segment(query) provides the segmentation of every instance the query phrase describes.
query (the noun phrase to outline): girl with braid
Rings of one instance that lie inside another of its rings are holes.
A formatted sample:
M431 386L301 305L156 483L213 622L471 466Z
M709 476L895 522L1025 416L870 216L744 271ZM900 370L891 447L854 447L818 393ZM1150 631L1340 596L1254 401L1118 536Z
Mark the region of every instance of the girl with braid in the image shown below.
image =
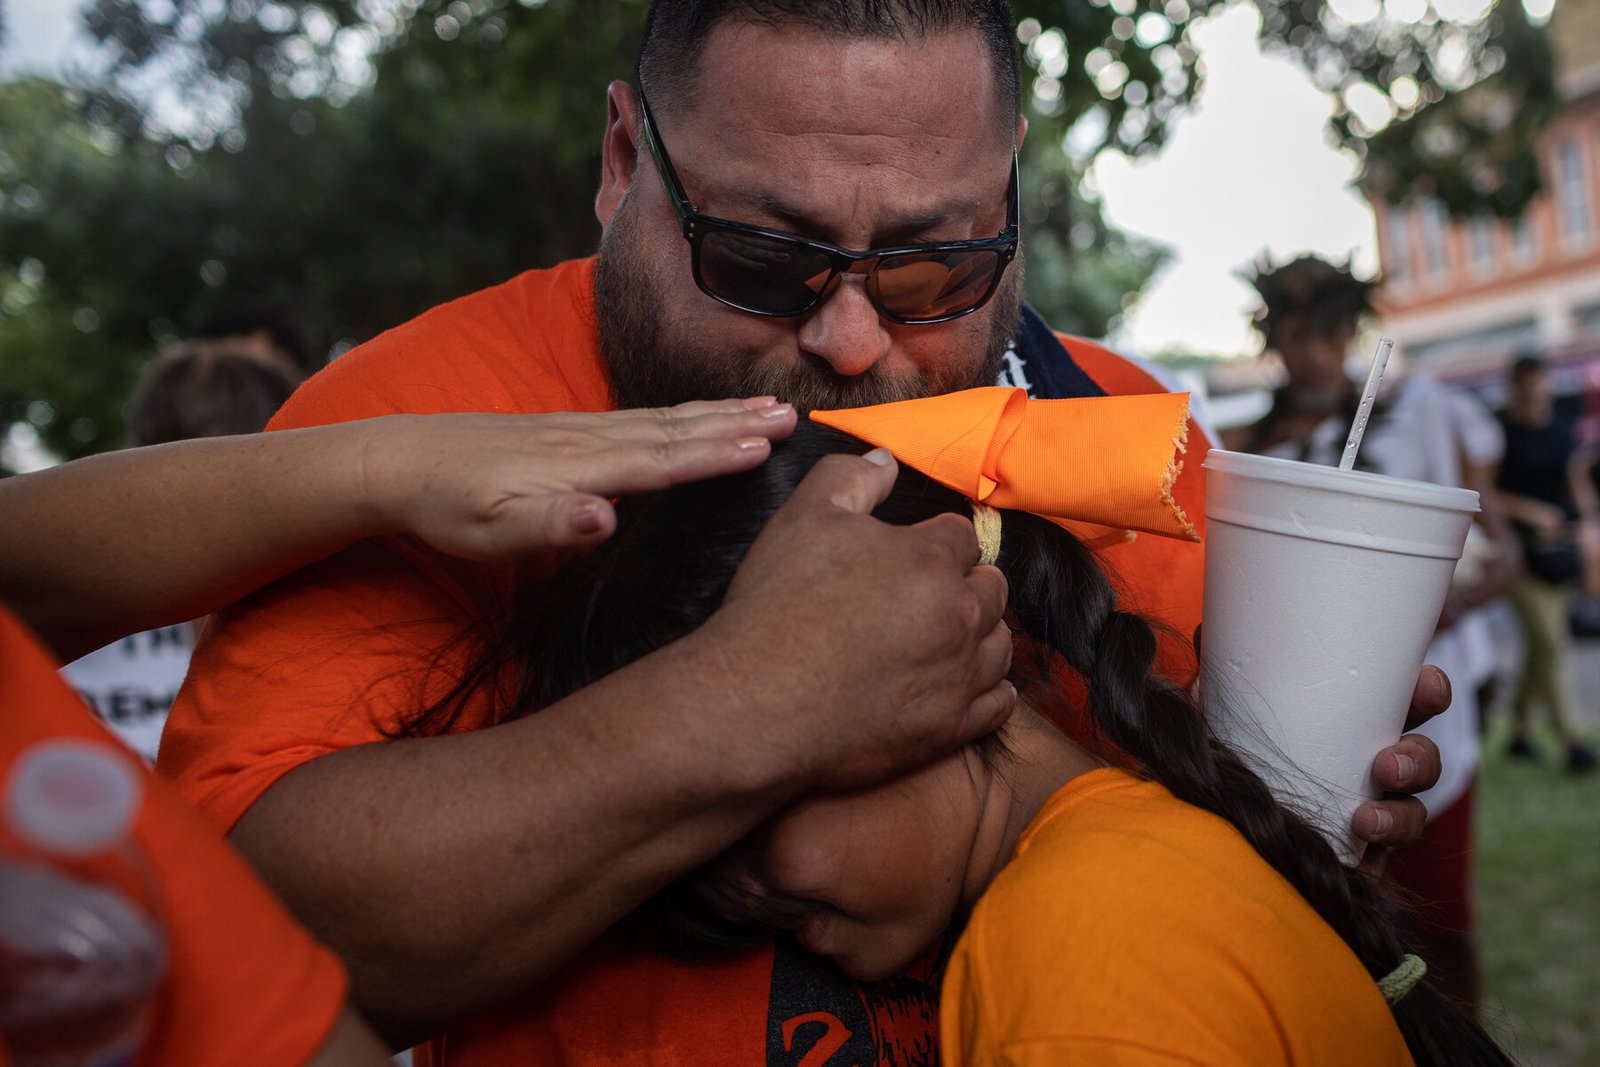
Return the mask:
M777 932L864 982L899 974L931 953L946 957L940 1026L943 1064L1360 1064L1501 1064L1510 1062L1477 1026L1429 987L1386 916L1383 889L1370 875L1341 865L1331 847L1209 732L1190 694L1153 673L1158 637L1148 622L1120 607L1114 585L1080 537L1101 536L1118 508L1144 531L1182 535L1188 524L1165 496L1184 399L1175 422L1154 430L1155 472L1131 487L1126 472L1062 472L1051 406L1147 400L1028 401L1016 396L978 445L934 427L936 398L874 408L872 444L906 437L896 489L875 514L893 523L974 519L983 556L1009 579L1017 709L995 737L880 788L807 797L715 862L660 894L634 916L629 928L682 956L734 948ZM616 536L529 600L520 623L498 637L481 662L476 682L521 678L515 705L528 713L690 632L715 610L753 538L809 469L829 453L865 454L872 443L814 423L776 447L766 465L748 472L621 501ZM981 470L932 477L912 468L961 467L965 450ZM1097 497L1088 507L1057 506L1054 490ZM852 411L813 415L858 430ZM1039 496L1006 483L1059 482ZM1034 450L1034 456L995 460L997 448ZM1024 506L974 506L972 495ZM786 1027L782 1047L805 1047ZM977 486L963 494L939 481ZM1126 431L1129 454L1143 446Z

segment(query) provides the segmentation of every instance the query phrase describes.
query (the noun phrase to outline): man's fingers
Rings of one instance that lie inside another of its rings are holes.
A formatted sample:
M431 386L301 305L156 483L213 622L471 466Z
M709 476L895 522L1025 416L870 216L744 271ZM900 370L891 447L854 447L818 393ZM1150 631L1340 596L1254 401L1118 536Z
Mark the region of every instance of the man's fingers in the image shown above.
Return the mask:
M979 633L998 626L1005 630L1002 620L1008 604L1009 587L1003 572L993 566L977 566L967 574L966 581L977 597L980 605ZM1006 629L1008 637L1010 631Z
M1368 801L1358 807L1352 819L1352 829L1356 836L1370 844L1398 847L1409 845L1420 840L1426 820L1426 807L1414 797Z
M1008 625L1002 621L993 626L981 640L978 647L978 687L986 688L1006 677L1010 670L1014 648L1013 634Z
M1003 726L1013 712L1017 702L1017 691L1010 681L1003 680L970 704L962 725L961 744L967 744L989 735Z
M996 568L976 568L980 553L980 546L974 525L970 514L942 513L908 527L932 549L942 554L964 571L971 571L969 577L977 576L980 569L990 572L990 578L980 579L987 581L996 576L1005 581Z
M1425 665L1420 672L1414 691L1404 729L1413 730L1448 708L1452 700L1451 683L1446 674L1436 666Z
M898 470L893 458L886 450L876 449L862 457L840 454L827 455L818 461L797 486L784 510L797 503L815 505L825 503L841 510L858 514L868 514L888 496L894 485Z
M1375 759L1372 772L1375 783L1385 792L1416 794L1433 787L1441 775L1441 760L1438 748L1432 740L1420 734L1404 735L1396 744L1381 751Z

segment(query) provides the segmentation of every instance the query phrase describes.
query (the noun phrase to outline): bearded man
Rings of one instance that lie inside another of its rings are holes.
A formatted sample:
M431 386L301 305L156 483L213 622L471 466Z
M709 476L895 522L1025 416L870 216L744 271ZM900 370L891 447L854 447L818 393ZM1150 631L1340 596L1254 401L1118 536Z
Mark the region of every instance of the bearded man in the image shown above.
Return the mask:
M460 683L460 624L513 596L515 569L460 565L401 538L371 542L283 581L221 614L202 645L162 746L163 767L351 966L354 999L397 1046L438 1035L418 1061L481 1064L548 1062L934 1063L934 984L929 973L863 991L789 947L696 968L593 940L662 885L723 849L803 791L879 781L961 745L1004 695L992 650L998 615L981 611L972 586L986 582L969 524L889 529L867 517L871 464L851 459L824 492L799 493L752 549L720 613L698 633L534 716L500 723L492 687L418 737L410 714ZM304 386L277 419L285 427L406 411L595 411L708 397L771 394L802 409L866 404L1007 380L1044 397L1160 391L1147 373L1090 343L1060 340L1020 303L1016 152L1022 136L1013 14L1004 0L657 0L650 12L636 82L611 84L597 212L605 232L597 258L533 272L435 309L349 353ZM1190 634L1199 620L1200 547L1144 537L1107 551L1136 608ZM1405 742L1379 759L1380 782L1415 790L1438 772L1426 743ZM1370 840L1404 841L1421 821L1413 802L1393 801L1362 813ZM1203 433L1190 428L1190 463L1174 494L1198 518ZM1175 677L1193 673L1192 648L1169 641L1162 664Z

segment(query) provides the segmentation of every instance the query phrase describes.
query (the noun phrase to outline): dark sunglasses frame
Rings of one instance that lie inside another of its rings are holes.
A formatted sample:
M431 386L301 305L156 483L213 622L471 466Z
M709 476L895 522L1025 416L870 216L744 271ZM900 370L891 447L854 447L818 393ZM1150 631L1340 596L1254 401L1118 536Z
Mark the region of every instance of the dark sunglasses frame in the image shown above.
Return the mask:
M1015 152L1007 194L1007 224L995 238L900 246L858 251L799 236L701 214L689 200L662 141L651 110L641 87L637 94L641 107L643 128L650 153L670 199L683 236L690 242L692 274L700 290L718 302L748 313L770 317L795 317L811 312L832 294L837 280L843 273L873 275L884 260L905 256L935 257L948 253L994 251L998 260L990 283L980 299L953 312L931 317L908 317L882 306L871 285L866 288L870 299L880 316L904 325L936 324L959 318L978 310L992 298L1019 246L1019 169ZM748 306L709 288L701 272L701 242L707 234L719 231L753 236L825 255L829 261L829 276L810 303L797 309L778 311Z

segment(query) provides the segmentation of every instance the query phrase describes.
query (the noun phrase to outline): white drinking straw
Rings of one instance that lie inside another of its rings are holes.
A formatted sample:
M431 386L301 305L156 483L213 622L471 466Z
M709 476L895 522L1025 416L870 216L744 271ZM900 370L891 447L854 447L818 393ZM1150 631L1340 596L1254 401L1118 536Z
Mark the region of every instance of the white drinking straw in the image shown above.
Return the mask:
M1380 338L1353 423L1339 463L1339 470L1352 470L1360 442L1366 429L1377 391L1393 346L1393 341L1387 337Z

